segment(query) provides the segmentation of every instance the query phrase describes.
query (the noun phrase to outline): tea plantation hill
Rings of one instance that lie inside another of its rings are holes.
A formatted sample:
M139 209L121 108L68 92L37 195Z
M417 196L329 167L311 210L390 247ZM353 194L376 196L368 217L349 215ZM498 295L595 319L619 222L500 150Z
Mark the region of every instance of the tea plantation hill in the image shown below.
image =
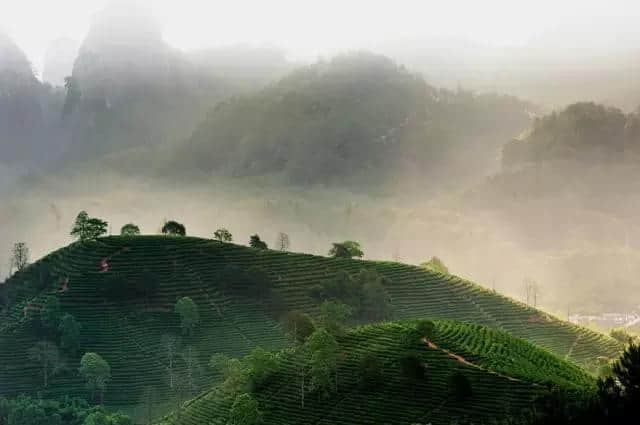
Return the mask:
M459 419L473 421L463 423L491 423L508 415L519 416L547 391L547 383L568 390L578 389L588 391L595 391L595 380L578 366L507 333L480 326L450 321L435 321L435 329L428 339L420 334L415 323L404 321L369 325L354 329L338 339L338 365L339 389L325 398L313 393L306 394L303 409L301 403L299 366L301 353L289 348L278 355L271 377L251 395L257 402L265 425L308 424L450 424ZM161 425L226 424L235 395L218 387L185 404L183 408L162 419ZM403 372L402 361L408 357L416 359L423 369L414 375ZM470 385L470 392L462 393L449 383L454 374L462 375ZM361 365L366 357L375 359L379 376L363 375ZM363 385L362 376L370 376L367 384Z
M191 397L212 384L212 373L206 365L214 352L239 357L258 345L270 350L290 346L270 302L253 299L234 289L243 286L229 270L246 270L253 266L261 266L273 283L274 298L281 299L279 311L301 310L314 314L318 304L309 294L310 287L342 270L354 273L369 267L387 278L386 288L391 298L394 319L432 318L454 320L488 326L525 339L562 357L583 364L602 356L615 357L621 347L608 337L562 321L454 276L438 274L413 266L396 263L340 259L251 248L191 237L140 236L136 237L105 237L93 242L75 243L52 253L8 279L0 290L8 294L9 307L0 320L0 395L40 392L47 397L69 394L88 397L84 382L76 371L83 352L98 352L111 366L112 376L104 396L105 405L123 407L139 404L146 390L153 386L159 399L168 400L170 396L167 363L161 338L168 333L180 334L180 323L173 310L177 297L190 296L198 306L201 320L192 336L183 338L183 345L193 347L192 356L199 361L193 382L184 397ZM39 312L46 295L59 298L62 312L72 314L82 325L80 351L66 361L67 368L51 378L47 388L43 387L41 368L28 360L27 351L42 339ZM115 282L130 287L145 283L145 296L119 299L107 296L104 289ZM176 375L186 374L185 362L177 355L173 369Z

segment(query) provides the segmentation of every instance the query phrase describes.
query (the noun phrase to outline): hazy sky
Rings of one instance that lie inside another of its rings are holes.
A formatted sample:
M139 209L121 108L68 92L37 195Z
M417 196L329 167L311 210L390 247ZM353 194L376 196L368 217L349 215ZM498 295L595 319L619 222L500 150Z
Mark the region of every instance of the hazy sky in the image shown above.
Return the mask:
M271 44L281 46L295 57L312 57L335 50L373 46L380 42L423 37L454 37L495 45L519 45L554 34L572 44L615 44L620 40L631 42L639 41L637 23L640 16L640 2L633 0L435 0L314 0L226 0L146 0L163 26L166 40L174 46L185 49L238 43ZM0 0L0 28L4 27L26 53L38 71L48 44L51 40L62 37L82 40L90 24L93 13L103 7L107 0Z

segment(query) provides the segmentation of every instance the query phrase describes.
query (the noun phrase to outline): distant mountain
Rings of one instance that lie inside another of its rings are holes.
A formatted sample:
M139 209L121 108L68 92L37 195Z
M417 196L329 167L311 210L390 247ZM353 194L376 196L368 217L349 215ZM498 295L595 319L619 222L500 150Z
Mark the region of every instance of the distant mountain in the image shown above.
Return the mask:
M35 78L31 65L23 51L6 35L0 33L0 162L8 163L12 165L34 163L41 161L57 151L60 135L54 123L55 108L61 99L59 93L49 87L43 85Z
M278 82L256 94L227 100L212 111L177 155L179 167L209 173L213 171L236 175L280 174L297 183L318 183L341 184L345 182L370 184L375 181L401 179L406 176L434 177L439 173L459 173L460 179L484 173L496 164L499 147L504 141L527 126L532 106L515 98L490 95L477 96L469 92L440 90L429 85L421 78L383 56L363 52L344 55L296 70Z
M88 34L81 46L74 65L65 107L65 119L73 128L66 159L93 158L134 148L152 148L182 141L188 137L202 119L206 111L222 99L239 92L261 87L273 78L282 74L288 65L281 53L271 49L230 48L209 50L196 53L186 53L170 47L163 39L161 28L147 7L130 5L125 9L117 2L111 2L95 17Z

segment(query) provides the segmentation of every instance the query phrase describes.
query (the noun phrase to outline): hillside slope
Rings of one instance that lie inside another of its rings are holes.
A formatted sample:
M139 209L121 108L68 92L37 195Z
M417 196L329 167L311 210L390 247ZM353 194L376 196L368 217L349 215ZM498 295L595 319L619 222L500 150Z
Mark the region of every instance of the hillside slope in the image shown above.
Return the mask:
M106 237L94 242L76 243L52 253L0 285L0 301L9 300L7 312L0 322L0 394L42 391L46 395L86 395L83 382L76 372L80 353L87 351L96 351L110 363L113 377L105 394L105 403L114 406L139 404L146 390L154 388L162 400L170 399L168 368L162 336L179 332L179 322L172 308L179 296L191 296L199 307L201 322L193 336L183 338L183 345L191 348L192 369L187 368L184 356L174 362L175 375L194 377L180 397L191 397L210 384L211 374L204 366L213 353L241 356L257 345L271 349L286 347L289 343L268 300L257 300L223 289L231 264L245 270L258 265L267 272L281 301L278 311L300 310L315 314L318 304L308 293L312 286L342 270L355 273L365 268L373 269L386 278L386 289L390 296L394 319L425 318L450 319L487 326L509 332L576 362L585 363L599 356L613 357L620 347L610 338L559 320L453 276L438 275L413 266L396 263L338 259L250 248L203 239L183 237L141 236L132 238ZM79 354L66 359L67 370L51 378L49 388L44 388L38 365L28 360L27 352L43 335L39 320L41 306L47 293L60 299L62 312L74 315L83 325ZM114 299L108 296L108 288L116 284L135 287L141 282L154 282L154 290L144 298Z
M351 424L356 422L360 424L405 424L414 423L451 424L456 419L466 419L480 424L511 414L516 416L530 407L537 397L546 391L544 384L551 382L564 389L581 388L586 390L594 387L594 380L576 366L508 334L475 325L466 325L450 321L439 321L429 339L420 335L412 322L391 322L357 328L338 338L338 364L339 388L326 397L319 397L312 392L305 397L304 409L301 404L299 365L302 351L290 349L279 355L277 366L265 385L250 394L257 402L265 424ZM204 423L226 424L234 397L219 386L185 405L183 409L165 418L161 423L187 425ZM379 375L373 385L363 385L361 362L366 358L375 358ZM450 384L450 377L455 373L463 375L470 384L471 393L462 398ZM408 357L417 359L424 369L424 374L406 375L400 363Z

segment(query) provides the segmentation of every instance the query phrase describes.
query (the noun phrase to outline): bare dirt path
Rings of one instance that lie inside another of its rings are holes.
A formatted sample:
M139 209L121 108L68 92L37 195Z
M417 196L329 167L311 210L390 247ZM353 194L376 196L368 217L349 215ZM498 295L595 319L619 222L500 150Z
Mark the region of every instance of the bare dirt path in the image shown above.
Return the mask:
M434 343L426 338L421 339L427 346L428 348L440 351L448 355L448 356L465 365L479 369L491 374L516 382L524 382L529 383L533 385L539 385L534 383L522 380L508 375L502 374L473 363L469 361L462 356L445 349L439 347Z

